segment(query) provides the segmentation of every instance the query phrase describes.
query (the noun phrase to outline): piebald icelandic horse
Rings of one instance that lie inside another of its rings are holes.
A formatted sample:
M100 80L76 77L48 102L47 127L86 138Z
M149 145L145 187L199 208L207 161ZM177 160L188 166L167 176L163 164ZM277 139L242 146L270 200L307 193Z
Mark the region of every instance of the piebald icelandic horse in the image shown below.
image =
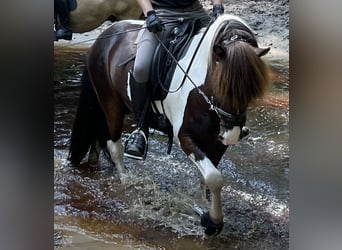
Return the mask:
M202 174L204 182L211 194L211 201L209 212L201 214L201 223L207 235L217 235L223 228L223 216L221 200L221 189L224 183L222 175L216 167L227 148L230 144L236 144L243 136L246 119L246 111L251 102L265 94L269 81L269 69L265 63L260 57L266 54L270 48L259 48L254 34L246 24L239 18L229 15L221 15L211 24L207 30L203 28L193 37L186 54L180 61L174 72L169 90L180 89L176 91L170 91L164 100L160 101L154 101L159 112L164 113L172 126L174 140L198 168ZM114 24L100 35L90 50L87 62L87 69L83 75L83 84L77 113L72 133L69 158L72 164L79 164L88 152L90 147L89 159L98 160L99 149L106 149L119 172L124 174L122 135L124 116L132 112L129 85L129 71L133 67L133 62L127 59L135 55L136 51L135 41L137 36L136 29L141 28L142 22L138 21L121 21ZM187 75L184 80L185 72L181 68L185 69L190 65ZM198 47L197 45L202 36L205 36ZM189 63L194 54L193 63Z
M75 8L70 10L70 24L71 30L75 33L80 33L87 32L94 29L98 27L107 20L117 21L118 20L139 19L142 17L142 13L141 9L136 0L69 0L77 2L71 4Z

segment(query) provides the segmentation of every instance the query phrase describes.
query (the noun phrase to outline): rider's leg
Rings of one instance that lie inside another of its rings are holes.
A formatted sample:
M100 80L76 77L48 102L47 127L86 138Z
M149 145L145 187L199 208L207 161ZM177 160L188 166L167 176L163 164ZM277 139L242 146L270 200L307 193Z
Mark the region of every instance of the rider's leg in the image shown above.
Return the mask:
M145 29L137 45L137 52L133 72L130 76L130 87L132 103L133 112L135 120L138 125L138 129L133 132L125 147L125 155L135 159L144 159L146 156L148 132L148 122L147 111L150 100L149 99L149 90L150 70L153 54L158 43L158 42L153 33L150 32Z
M68 0L55 0L55 5L56 11L60 20L61 27L56 31L56 38L59 39L71 40L72 38L72 32L69 25L69 9Z
M125 147L124 154L130 158L139 159L143 159L146 157L148 134L148 119L147 115L148 102L150 101L148 97L148 82L137 82L134 77L132 73L130 73L130 78L129 82L132 102L133 114L138 127L138 129L134 131L129 138Z

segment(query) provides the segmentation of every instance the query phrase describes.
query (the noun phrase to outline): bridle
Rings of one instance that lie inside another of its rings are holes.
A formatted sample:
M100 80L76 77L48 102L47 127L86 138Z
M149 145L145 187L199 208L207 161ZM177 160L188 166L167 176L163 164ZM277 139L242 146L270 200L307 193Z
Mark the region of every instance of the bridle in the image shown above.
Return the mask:
M214 98L215 97L211 96L210 100L207 95L199 88L197 86L197 89L199 93L209 105L209 110L213 110L220 119L220 126L221 126L227 129L230 129L235 126L243 127L245 125L246 121L246 112L244 112L240 114L233 114L225 111L220 108L216 105L214 103Z

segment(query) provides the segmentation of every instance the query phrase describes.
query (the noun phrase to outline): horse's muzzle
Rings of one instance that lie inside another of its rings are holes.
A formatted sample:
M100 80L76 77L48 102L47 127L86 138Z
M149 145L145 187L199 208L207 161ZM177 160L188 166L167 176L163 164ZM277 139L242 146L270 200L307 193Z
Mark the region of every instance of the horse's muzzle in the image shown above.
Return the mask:
M222 144L227 145L231 145L236 144L250 133L250 129L248 127L244 126L240 129L237 127L236 127L231 130L221 130L218 136L218 140L221 141Z

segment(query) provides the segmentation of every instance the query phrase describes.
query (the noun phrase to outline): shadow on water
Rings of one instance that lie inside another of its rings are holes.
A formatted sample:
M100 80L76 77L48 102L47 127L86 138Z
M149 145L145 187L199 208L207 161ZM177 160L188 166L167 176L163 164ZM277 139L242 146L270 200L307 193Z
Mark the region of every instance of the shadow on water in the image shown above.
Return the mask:
M289 201L288 175L289 171L289 110L288 101L289 83L288 60L282 59L268 58L273 70L273 87L269 95L249 108L247 125L251 128L251 134L238 145L230 147L226 152L218 167L224 177L225 183L222 193L224 220L225 225L220 236L213 238L204 238L200 219L193 209L194 204L207 208L200 189L201 174L180 149L174 144L171 154L167 155L167 138L156 131L151 131L148 158L144 161L136 161L124 158L125 165L130 174L125 183L121 183L110 161L102 154L100 165L88 165L78 168L68 167L67 156L72 124L76 111L80 87L79 83L88 49L58 49L55 52L54 100L55 104L54 123L54 149L55 169L54 180L55 224L54 247L62 249L130 249L134 248L149 249L288 249L289 231L288 225ZM126 120L126 132L131 131L131 117ZM128 137L125 132L123 140Z

